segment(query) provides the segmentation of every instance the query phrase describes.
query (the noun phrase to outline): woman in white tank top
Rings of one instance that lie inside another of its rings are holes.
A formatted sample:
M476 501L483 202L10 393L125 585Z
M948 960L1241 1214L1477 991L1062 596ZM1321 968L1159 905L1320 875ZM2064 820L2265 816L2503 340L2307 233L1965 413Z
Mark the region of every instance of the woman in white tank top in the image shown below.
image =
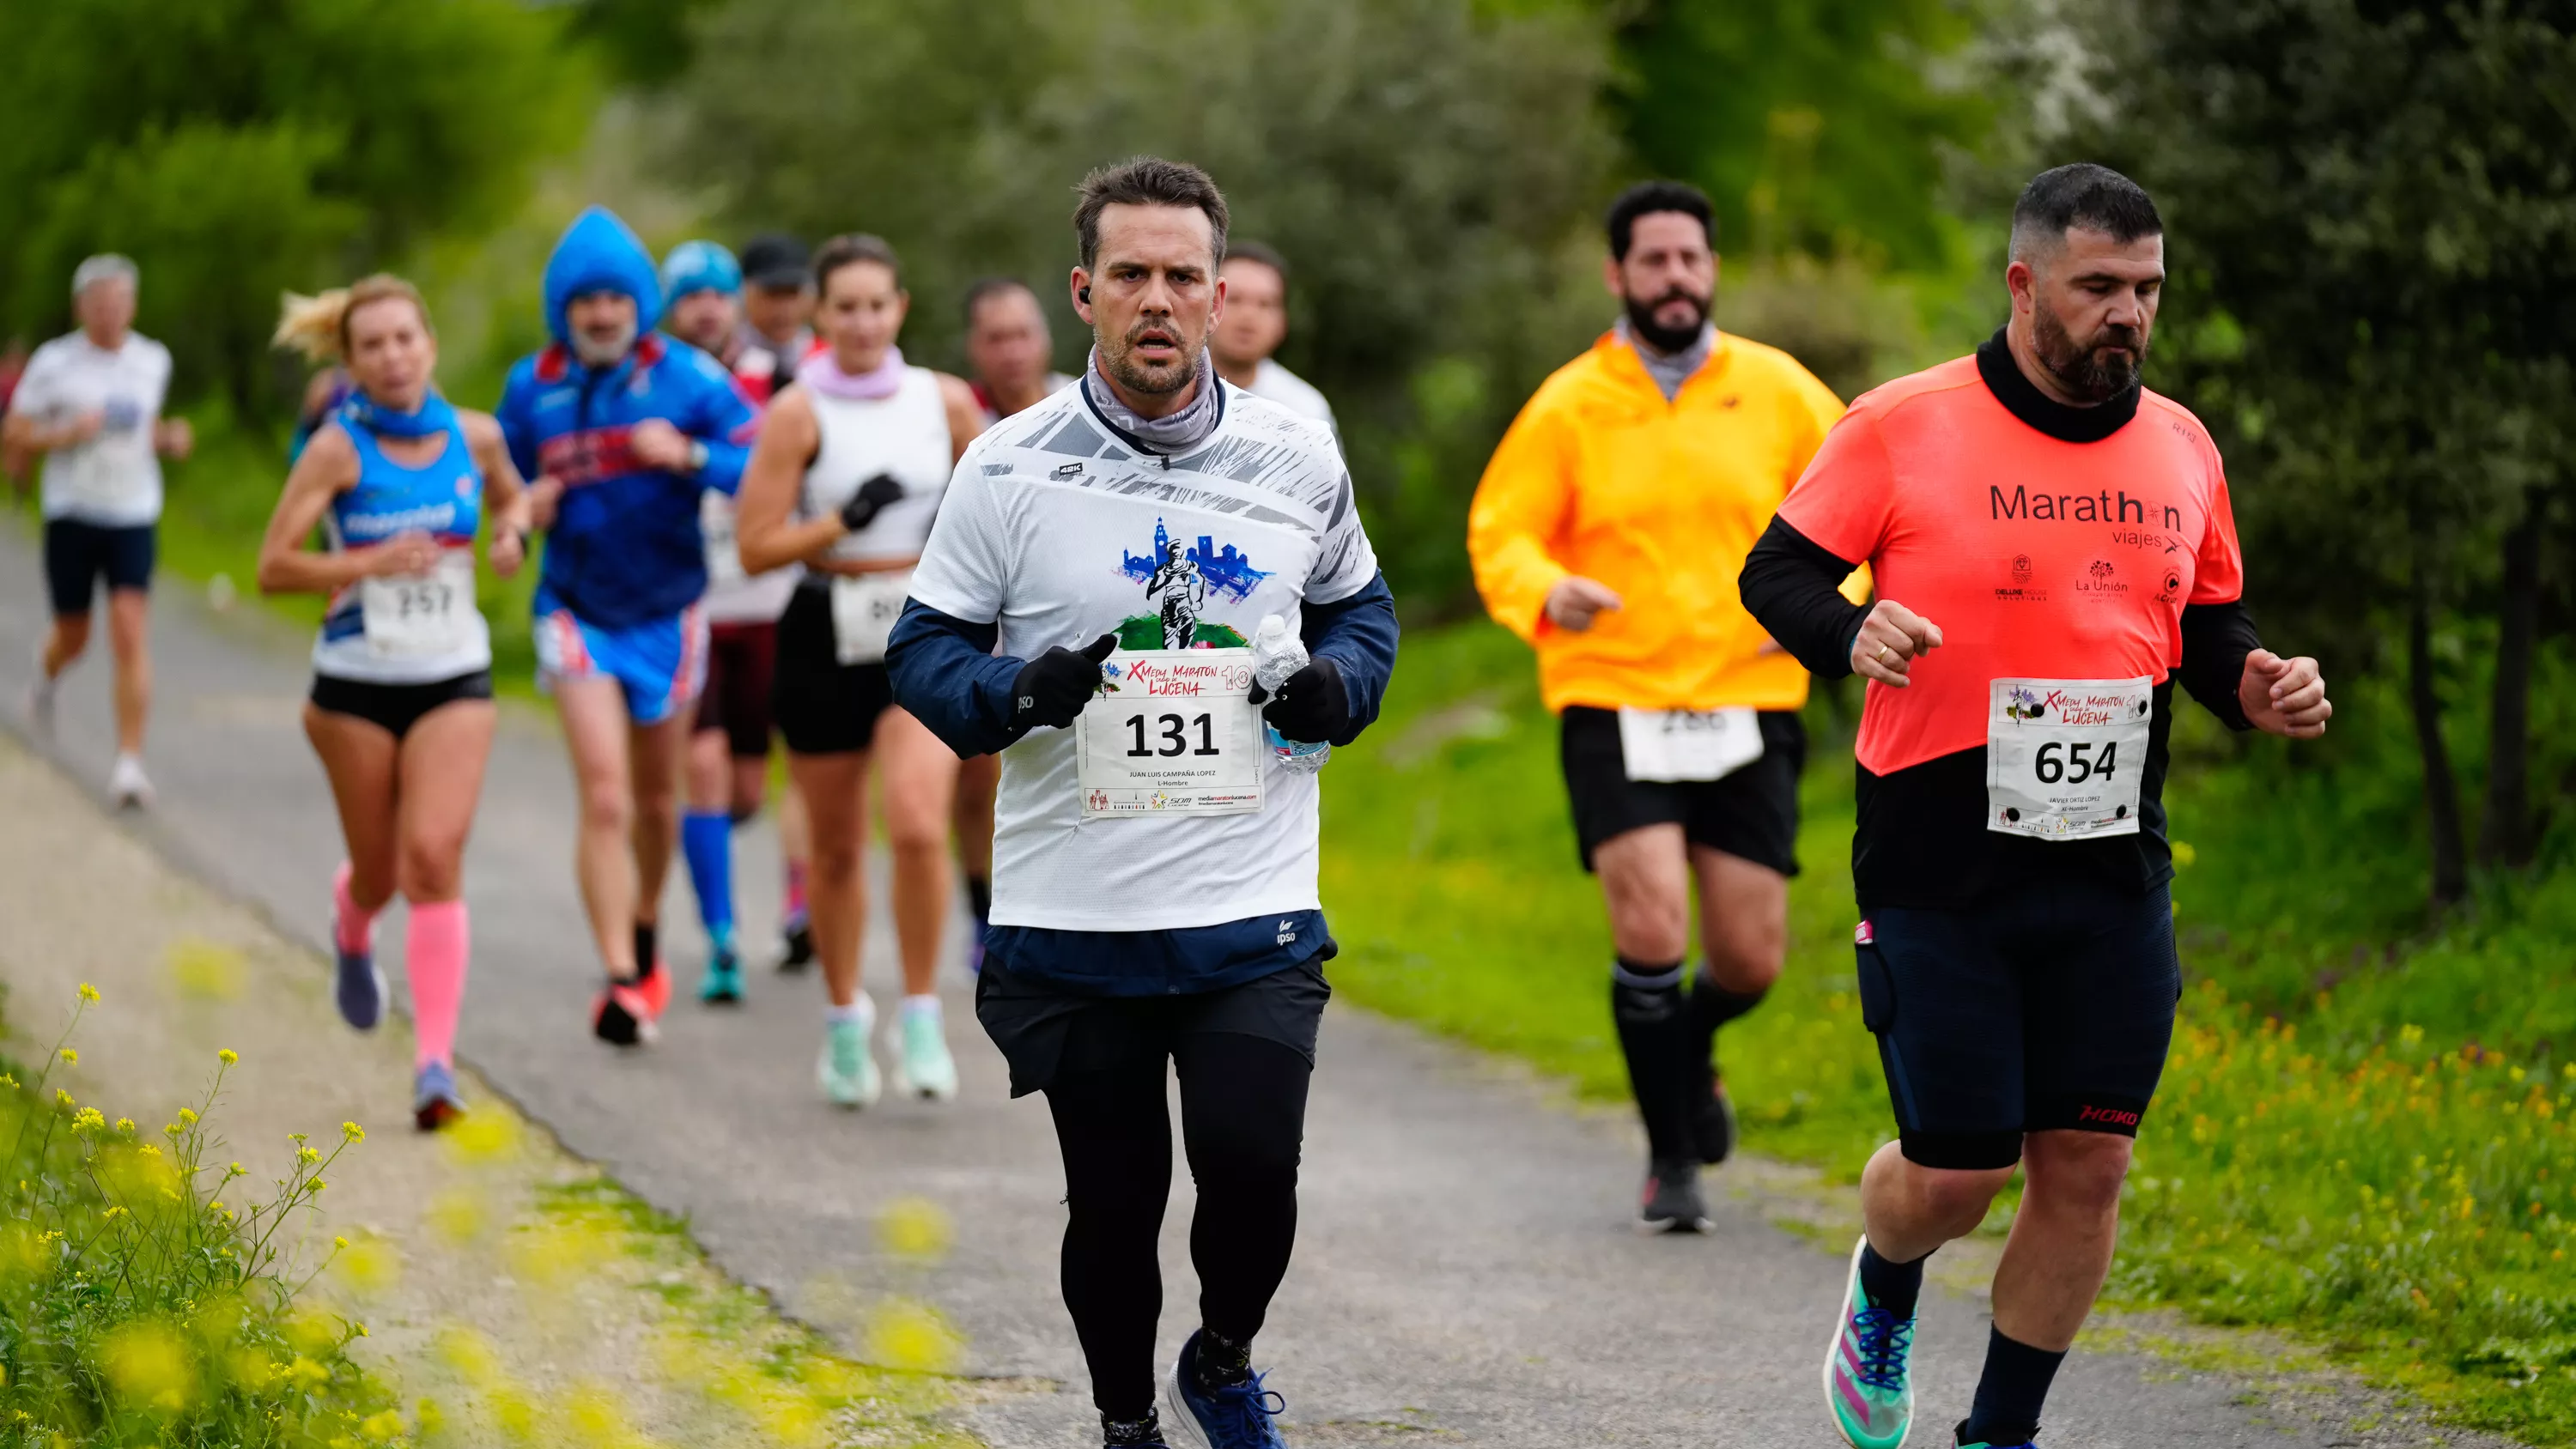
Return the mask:
M826 1039L818 1073L825 1095L842 1106L866 1106L881 1090L870 1046L875 1011L860 987L866 778L872 756L880 765L905 987L895 1061L898 1091L945 1099L957 1089L936 993L942 927L951 907L947 833L959 762L920 724L895 705L883 661L887 640L958 457L984 423L971 391L962 380L905 364L895 342L908 307L893 251L875 237L828 241L816 256L817 326L831 350L807 362L767 412L738 497L737 541L743 565L754 574L801 563L806 572L779 623L774 713L809 814L813 856L808 892L812 931L829 998Z

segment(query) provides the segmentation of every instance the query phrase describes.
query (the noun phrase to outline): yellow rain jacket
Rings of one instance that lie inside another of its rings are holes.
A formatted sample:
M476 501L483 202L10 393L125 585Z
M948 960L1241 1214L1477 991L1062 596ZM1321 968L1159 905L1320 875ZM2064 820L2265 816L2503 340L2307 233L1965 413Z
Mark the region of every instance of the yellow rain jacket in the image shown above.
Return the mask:
M1467 542L1478 589L1493 618L1532 644L1538 653L1543 699L1553 712L1571 705L1639 709L1799 708L1807 698L1808 674L1743 610L1736 583L1745 558L1843 410L1834 394L1786 352L1720 332L1708 360L1668 403L1629 343L1614 331L1545 380L1491 456L1471 507ZM1543 616L1552 586L1572 573L1600 581L1623 597L1622 608L1600 612L1585 633L1562 631ZM1865 570L1844 585L1848 597L1866 599Z

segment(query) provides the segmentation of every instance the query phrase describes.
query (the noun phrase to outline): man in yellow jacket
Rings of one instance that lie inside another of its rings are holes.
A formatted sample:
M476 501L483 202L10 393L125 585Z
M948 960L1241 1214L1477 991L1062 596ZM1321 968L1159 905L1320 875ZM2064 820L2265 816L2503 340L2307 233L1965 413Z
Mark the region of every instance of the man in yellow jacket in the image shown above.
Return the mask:
M1535 646L1546 705L1561 716L1562 761L1583 861L1601 879L1614 940L1613 1015L1651 1148L1641 1216L1648 1229L1695 1232L1706 1225L1697 1175L1732 1150L1734 1118L1713 1062L1717 1028L1755 1007L1782 969L1805 737L1799 719L1809 677L1742 608L1735 583L1742 562L1844 408L1834 394L1784 351L1716 332L1707 320L1717 274L1710 203L1691 186L1651 181L1627 190L1609 210L1605 281L1625 311L1615 328L1540 386L1493 454L1471 508L1468 543L1479 590L1493 617ZM1697 881L1706 961L1684 994L1693 880Z

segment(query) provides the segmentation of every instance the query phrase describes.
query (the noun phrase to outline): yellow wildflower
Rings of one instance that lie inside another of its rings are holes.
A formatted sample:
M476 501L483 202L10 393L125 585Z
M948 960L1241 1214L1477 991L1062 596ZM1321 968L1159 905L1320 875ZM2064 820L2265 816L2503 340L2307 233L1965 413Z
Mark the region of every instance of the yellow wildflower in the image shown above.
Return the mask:
M58 1050L58 1056L65 1065L77 1065L79 1057L76 1049L68 1046L64 1046Z
M353 1121L344 1121L341 1130L344 1141L351 1143L356 1143L364 1140L365 1132L361 1126Z
M94 1003L100 1000L100 994L94 986L86 982L81 982L76 990L81 1000Z
M221 1063L227 1067L237 1064L239 1060L238 1054L230 1048L219 1050L218 1056Z

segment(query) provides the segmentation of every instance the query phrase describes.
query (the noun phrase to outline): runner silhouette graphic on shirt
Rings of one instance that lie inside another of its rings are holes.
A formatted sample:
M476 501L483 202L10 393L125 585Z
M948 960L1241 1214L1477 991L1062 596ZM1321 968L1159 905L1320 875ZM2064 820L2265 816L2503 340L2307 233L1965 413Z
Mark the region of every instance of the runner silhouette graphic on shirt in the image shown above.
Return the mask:
M1165 544L1166 556L1146 584L1147 603L1158 605L1165 650L1183 650L1193 646L1197 624L1206 599L1207 584L1198 564L1187 557L1182 540L1172 539Z

